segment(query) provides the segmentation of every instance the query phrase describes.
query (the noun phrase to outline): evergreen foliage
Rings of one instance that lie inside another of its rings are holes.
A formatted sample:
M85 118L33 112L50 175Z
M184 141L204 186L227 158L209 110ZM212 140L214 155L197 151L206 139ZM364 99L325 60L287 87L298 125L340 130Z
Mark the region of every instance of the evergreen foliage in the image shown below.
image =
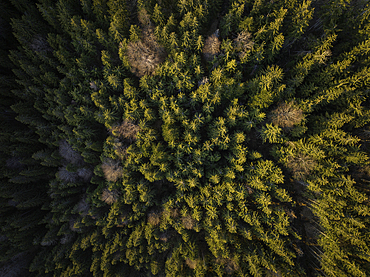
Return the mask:
M289 0L280 1L260 0L160 0L57 0L5 0L0 3L0 98L0 183L0 276L236 276L370 276L370 94L370 3L362 0L333 1Z

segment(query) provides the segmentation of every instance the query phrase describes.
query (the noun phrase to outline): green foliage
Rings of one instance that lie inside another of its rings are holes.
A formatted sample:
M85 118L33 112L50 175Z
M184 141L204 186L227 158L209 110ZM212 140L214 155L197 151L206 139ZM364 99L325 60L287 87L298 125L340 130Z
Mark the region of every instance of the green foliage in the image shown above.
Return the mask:
M0 51L0 141L1 161L0 176L1 272L10 272L17 261L33 276L315 276L366 276L370 275L369 140L370 107L369 102L369 4L365 1L318 1L221 0L154 1L92 0L27 1L8 0L0 4L0 26L2 43Z

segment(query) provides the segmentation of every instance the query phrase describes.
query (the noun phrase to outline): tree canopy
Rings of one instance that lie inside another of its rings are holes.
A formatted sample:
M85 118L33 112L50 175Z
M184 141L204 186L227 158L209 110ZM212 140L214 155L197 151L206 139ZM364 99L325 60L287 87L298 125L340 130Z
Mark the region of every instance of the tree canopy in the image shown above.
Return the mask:
M366 0L227 0L56 0L5 0L0 3L0 34L2 42L0 52L0 146L2 165L0 169L0 275L5 276L292 276L370 276L370 3Z

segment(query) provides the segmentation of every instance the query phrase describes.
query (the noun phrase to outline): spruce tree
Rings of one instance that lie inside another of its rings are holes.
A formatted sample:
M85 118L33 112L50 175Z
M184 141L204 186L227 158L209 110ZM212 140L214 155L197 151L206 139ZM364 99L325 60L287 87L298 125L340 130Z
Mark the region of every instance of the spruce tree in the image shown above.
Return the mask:
M365 1L303 1L197 0L187 1L57 0L19 1L11 0L0 4L1 61L0 146L2 164L0 178L1 247L0 272L12 270L35 276L369 276L369 121L369 4ZM17 262L23 266L21 270L14 268Z

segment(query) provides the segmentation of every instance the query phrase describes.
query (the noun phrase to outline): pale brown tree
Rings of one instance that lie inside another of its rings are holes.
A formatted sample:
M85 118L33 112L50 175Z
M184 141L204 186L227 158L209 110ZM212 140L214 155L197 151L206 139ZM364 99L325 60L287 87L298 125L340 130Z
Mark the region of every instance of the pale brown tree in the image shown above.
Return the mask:
M147 215L148 223L151 225L155 226L159 225L159 222L160 224L162 214L161 211L157 210L151 210L153 211L149 212L148 217Z
M247 51L253 48L254 43L251 38L252 38L251 34L246 30L240 32L236 38L234 40L235 45L235 49L238 53L238 54L241 59L245 56L246 52Z
M300 123L304 118L304 116L303 111L292 102L287 103L283 102L283 103L278 104L277 108L272 111L271 112L269 116L271 122L275 125L277 125L283 128L291 128L295 125Z
M104 174L107 181L115 182L120 178L122 177L122 168L119 164L119 161L115 161L111 159L106 159L101 166Z
M101 198L101 200L110 205L118 201L119 195L119 191L117 190L111 190L107 188L105 188L102 193Z
M154 34L154 29L149 17L145 10L140 10L138 17L140 21L142 26L142 33L141 37L139 41L130 42L127 47L127 55L129 63L131 67L131 71L139 77L146 75L153 75L158 65L164 61L167 55L165 49L158 43Z
M220 47L221 43L217 35L218 34L213 34L206 39L205 42L203 49L203 55L206 61L212 61L215 56L216 55L220 53Z
M306 178L316 166L318 164L317 163L313 158L308 155L300 153L299 153L294 156L290 157L287 162L287 168L290 169L293 174L293 177L298 180L305 180Z

